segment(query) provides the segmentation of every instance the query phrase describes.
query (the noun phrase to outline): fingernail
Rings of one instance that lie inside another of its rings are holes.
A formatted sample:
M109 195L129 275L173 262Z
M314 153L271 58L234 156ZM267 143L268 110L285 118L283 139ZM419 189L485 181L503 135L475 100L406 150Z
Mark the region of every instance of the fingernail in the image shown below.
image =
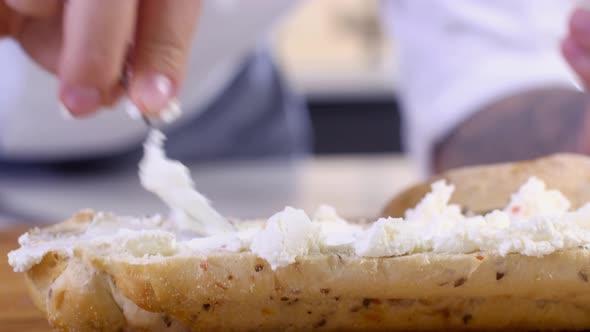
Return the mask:
M93 87L74 85L70 85L62 88L61 93L61 100L64 106L74 115L84 115L95 111L101 106L101 95L99 90Z
M572 17L571 22L572 27L576 30L582 32L590 32L590 11L586 9L584 9L578 8Z
M141 77L138 77L136 85L134 89L137 93L136 97L136 101L143 110L150 113L158 113L166 107L174 96L174 86L171 80L167 76L160 74L154 74Z

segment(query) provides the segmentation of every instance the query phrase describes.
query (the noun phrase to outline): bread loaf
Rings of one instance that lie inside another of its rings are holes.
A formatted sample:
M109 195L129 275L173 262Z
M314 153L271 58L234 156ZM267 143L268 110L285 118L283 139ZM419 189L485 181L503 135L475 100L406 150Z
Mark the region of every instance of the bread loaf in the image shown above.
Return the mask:
M265 261L248 252L201 255L172 254L136 257L127 250L108 251L81 243L74 248L72 257L66 257L57 250L48 252L40 262L26 272L26 278L32 298L39 309L45 312L51 325L57 330L68 331L264 331L345 330L356 331L379 330L487 330L510 329L539 330L581 330L590 327L590 251L583 249L561 251L542 257L531 257L515 254L501 256L479 252L467 254L445 254L423 253L399 257L365 258L346 255L317 255L299 258L296 263L273 271ZM94 215L87 212L46 231L40 231L36 236L57 238L84 231Z
M405 219L382 219L366 225L349 225L328 209L311 219L301 210L287 209L265 221L231 222L237 233L198 237L185 233L170 219L157 216L140 218L121 217L89 211L79 213L69 220L47 228L31 230L20 239L21 248L9 254L9 261L16 271L24 272L29 290L36 306L45 313L51 326L60 331L309 331L502 330L590 330L590 206L581 204L586 198L590 165L584 156L556 156L526 164L493 166L482 169L464 169L447 178L456 188L437 182L417 207L404 211ZM467 217L450 201L466 205L472 213L503 208L486 215ZM474 189L474 198L466 193ZM558 172L565 179L558 182Z

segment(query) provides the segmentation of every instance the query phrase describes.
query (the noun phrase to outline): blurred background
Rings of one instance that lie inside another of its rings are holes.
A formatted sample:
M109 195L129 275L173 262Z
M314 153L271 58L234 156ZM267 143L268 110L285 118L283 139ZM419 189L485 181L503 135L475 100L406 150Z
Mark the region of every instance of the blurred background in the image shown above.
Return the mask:
M186 113L174 124L161 126L168 136L166 153L190 167L199 191L206 195L223 214L243 218L266 217L290 204L311 213L322 204L334 205L345 218L374 218L395 194L436 171L432 165L442 163L445 167L526 159L561 151L576 151L586 97L578 92L576 79L558 51L576 0L442 0L433 2L408 0L258 0L255 6L244 0L204 0L204 9L193 47L193 56L180 99ZM84 121L68 121L59 115L56 95L57 81L26 59L17 44L1 40L0 93L0 226L56 222L83 208L137 215L167 212L167 207L138 183L137 166L147 129L143 122L130 120L123 104Z
M382 9L378 0L319 0L308 2L296 9L279 27L274 39L274 48L280 65L294 88L306 96L314 129L314 152L318 154L351 153L382 153L401 152L400 116L395 92L396 74L396 57L393 39L382 24Z
M178 151L184 149L182 136L167 146L167 152L189 165L199 190L210 198L218 209L227 215L239 217L266 217L288 205L303 208L312 213L321 204L335 205L342 214L352 218L373 218L394 193L415 181L417 176L411 161L401 155L400 116L395 92L396 60L393 44L381 24L379 0L313 0L300 3L281 11L280 18L273 18L273 28L262 35L264 50L269 52L292 92L309 112L309 149L303 158L293 158L279 153L266 158L232 156L195 158ZM166 213L167 209L159 200L139 186L136 159L125 167L101 160L90 159L89 161L60 163L38 168L37 163L5 161L0 163L0 221L0 225L44 223L60 220L83 208L90 208L126 214ZM48 119L60 132L74 131L70 135L97 145L87 138L92 136L94 129L81 122L59 129L63 123ZM19 144L30 139L35 143L60 139L45 126L30 135L10 140ZM68 138L50 146L32 150L35 156L51 151L63 151L59 147L73 144ZM209 48L194 51L206 59ZM46 108L46 104L35 104L20 108ZM41 74L35 74L34 80L48 80ZM136 129L138 123L125 123L128 128ZM212 25L205 14L203 26ZM77 152L82 156L88 149L84 147ZM202 65L195 70L196 76L201 74ZM225 109L233 108L231 104L218 107ZM224 8L213 9L224 15ZM196 128L187 130L194 132L202 131ZM222 37L225 31L216 30ZM199 141L200 137L189 139Z

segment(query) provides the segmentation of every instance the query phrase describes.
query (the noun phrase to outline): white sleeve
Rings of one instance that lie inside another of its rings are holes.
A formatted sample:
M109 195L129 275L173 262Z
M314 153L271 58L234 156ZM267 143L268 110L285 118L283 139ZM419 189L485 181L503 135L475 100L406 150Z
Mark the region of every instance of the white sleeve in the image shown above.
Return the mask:
M567 19L576 1L535 0L449 0L423 1L391 0L389 4L389 20L399 48L400 66L400 78L399 91L404 111L404 136L406 148L419 163L425 176L431 172L431 157L433 145L461 122L484 106L502 97L534 88L553 85L577 88L575 77L560 55L559 43L567 27Z
M15 43L8 40L1 40L0 45L1 60L0 65L0 107L0 158L31 160L54 160L105 155L127 150L144 140L146 129L142 121L133 121L124 113L124 105L118 105L91 118L82 120L65 119L60 113L57 97L58 83L54 77L32 63ZM202 14L191 52L191 57L184 85L179 97L184 113L174 126L195 117L222 91L238 70L244 58L279 17L284 14L299 1L287 0L259 0L255 7L247 0L215 0L203 2Z

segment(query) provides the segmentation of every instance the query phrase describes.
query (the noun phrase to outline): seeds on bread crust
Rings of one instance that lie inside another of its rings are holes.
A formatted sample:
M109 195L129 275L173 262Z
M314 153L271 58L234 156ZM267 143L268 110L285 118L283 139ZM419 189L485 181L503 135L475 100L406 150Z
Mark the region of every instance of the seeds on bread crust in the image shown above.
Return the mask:
M467 325L473 318L474 317L470 314L467 314L462 317L463 323Z
M462 277L458 279L454 282L454 286L455 288L458 287L462 286L467 280L467 278L463 277Z

